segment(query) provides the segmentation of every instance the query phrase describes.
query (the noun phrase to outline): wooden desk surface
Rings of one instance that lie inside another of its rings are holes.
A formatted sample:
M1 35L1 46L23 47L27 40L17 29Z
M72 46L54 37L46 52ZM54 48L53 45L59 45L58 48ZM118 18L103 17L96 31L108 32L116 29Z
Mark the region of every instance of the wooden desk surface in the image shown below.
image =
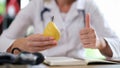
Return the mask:
M57 67L59 66L55 67L48 67L51 68L120 68L120 65L89 65L87 66L65 66L61 67L63 66Z
M118 65L119 64L115 65L117 64L105 65L93 65L79 66L49 66L42 64L40 65L33 65L35 66L31 65L0 65L0 68L120 68L120 64Z
M43 65L33 66L30 68L120 68L120 63L119 65L117 64L110 64L108 65L91 65L79 66L51 66Z

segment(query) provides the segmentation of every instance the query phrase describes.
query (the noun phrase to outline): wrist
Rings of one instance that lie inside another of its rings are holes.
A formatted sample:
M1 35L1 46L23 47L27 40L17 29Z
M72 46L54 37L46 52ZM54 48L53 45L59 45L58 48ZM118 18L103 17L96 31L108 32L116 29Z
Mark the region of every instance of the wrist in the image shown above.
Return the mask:
M105 48L106 46L106 42L103 38L99 38L97 46L98 49L101 50Z
M25 42L25 38L19 38L21 39L16 39L7 50L7 52L12 53L13 49L16 48L20 48L21 47L21 43L22 45L24 40ZM21 52L16 50L15 50L13 54L19 54Z

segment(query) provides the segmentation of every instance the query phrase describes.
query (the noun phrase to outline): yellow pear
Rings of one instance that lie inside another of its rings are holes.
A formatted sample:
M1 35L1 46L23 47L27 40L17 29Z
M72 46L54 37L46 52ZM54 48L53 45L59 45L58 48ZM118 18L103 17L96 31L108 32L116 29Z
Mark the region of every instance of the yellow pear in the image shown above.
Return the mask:
M48 23L44 30L44 33L42 33L46 36L50 36L54 37L54 39L58 41L60 38L60 31L59 30L53 21L54 17L52 17L52 21Z

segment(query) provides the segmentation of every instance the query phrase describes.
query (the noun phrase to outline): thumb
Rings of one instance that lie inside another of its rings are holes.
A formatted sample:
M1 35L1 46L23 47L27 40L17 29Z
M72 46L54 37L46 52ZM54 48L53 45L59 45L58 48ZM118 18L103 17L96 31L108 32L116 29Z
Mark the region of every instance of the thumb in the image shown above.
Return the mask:
M88 12L85 17L85 28L90 28L90 14Z

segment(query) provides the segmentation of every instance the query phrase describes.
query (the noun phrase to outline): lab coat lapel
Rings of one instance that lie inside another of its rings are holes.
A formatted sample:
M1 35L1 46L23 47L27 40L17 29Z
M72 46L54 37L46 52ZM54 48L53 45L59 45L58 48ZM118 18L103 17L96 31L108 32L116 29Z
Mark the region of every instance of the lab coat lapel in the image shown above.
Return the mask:
M61 29L65 27L63 19L62 19L60 11L56 3L55 4L55 0L53 0L52 3L52 4L51 16L54 16L54 22L59 29Z
M75 0L77 1L73 3L70 10L67 15L66 22L67 23L66 26L67 26L74 22L74 20L78 17L79 17L80 14L81 16L81 13L77 11L82 10L86 10L84 9L85 7L85 0ZM84 14L82 14L82 15L83 15Z
M70 24L74 21L77 16L79 16L79 14L76 8L76 2L72 4L74 5L71 6L71 8L67 14L66 18L65 22L66 20L66 26Z
M46 18L45 22L46 26L47 24L50 20L52 16L54 16L54 20L53 21L59 29L63 28L64 26L63 21L61 17L59 9L55 1L56 0L52 0L48 3L45 3L45 7L49 9L50 9L50 10L49 14L43 14L46 15L45 18L46 16L45 20Z

